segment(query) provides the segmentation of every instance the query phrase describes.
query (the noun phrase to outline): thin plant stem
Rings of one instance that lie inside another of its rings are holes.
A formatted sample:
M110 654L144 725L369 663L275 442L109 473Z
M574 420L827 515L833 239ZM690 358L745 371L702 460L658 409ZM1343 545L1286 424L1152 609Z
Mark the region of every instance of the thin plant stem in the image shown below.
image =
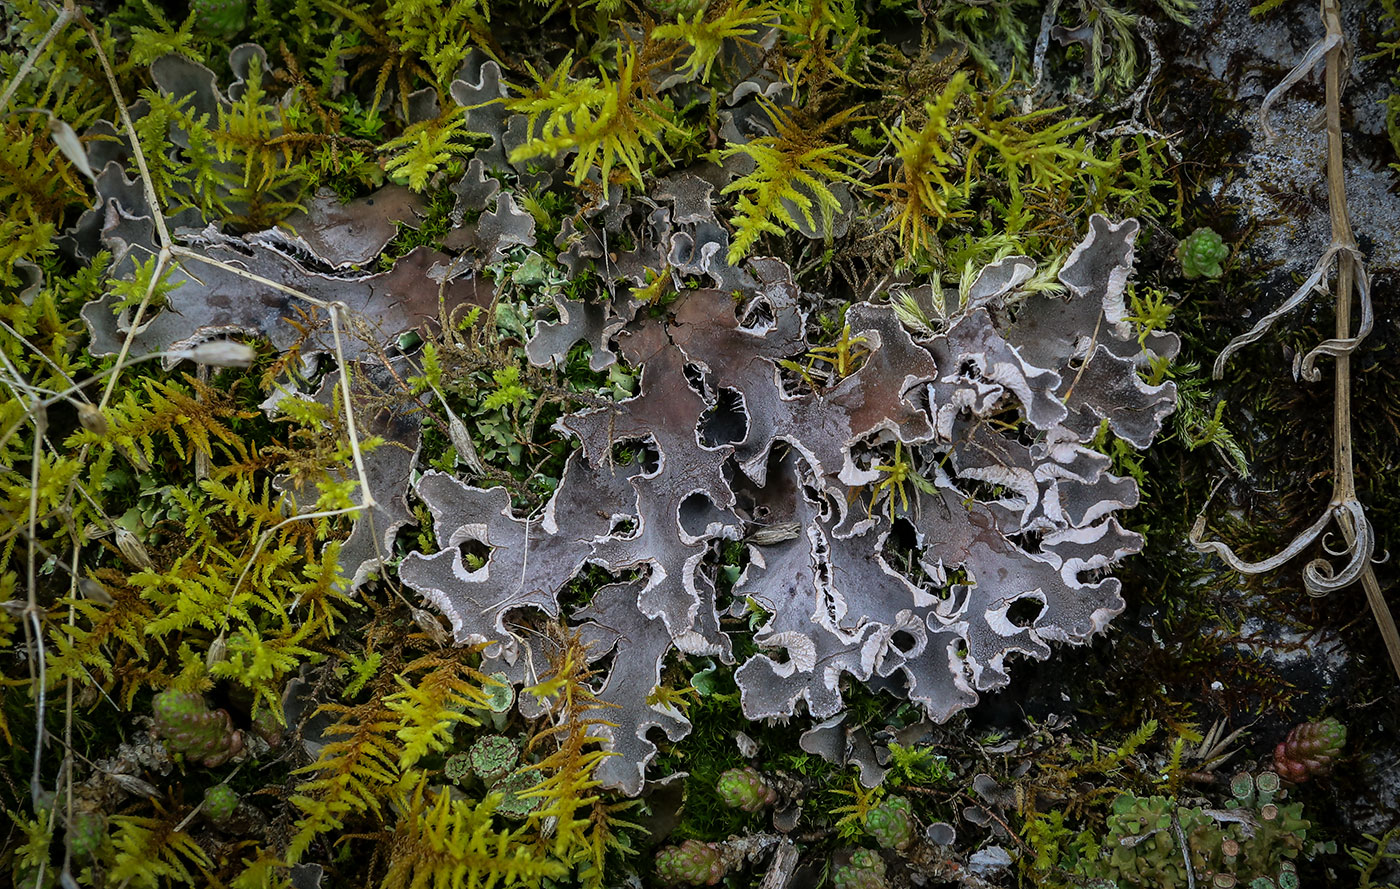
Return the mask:
M1356 272L1356 245L1349 219L1345 186L1340 104L1344 47L1339 39L1327 52L1326 73L1327 170L1329 190L1329 211L1334 241L1346 245L1340 255L1336 288L1335 329L1338 341L1351 337L1351 310L1352 290ZM1337 486L1334 498L1356 500L1351 422L1351 396L1350 351L1344 350L1335 355L1334 401L1334 472ZM1400 678L1400 634L1369 559L1361 571L1362 585L1386 646L1394 670ZM1340 0L1322 0L1322 15L1328 36L1342 34ZM1339 513L1338 522L1349 547L1356 547L1358 530L1349 514Z
M41 788L41 769L45 732L45 715L47 686L46 661L37 595L36 546L38 483L43 440L41 415L35 415L35 433L31 456L31 484L29 494L27 569L27 601L25 611L26 636L33 635L28 641L33 650L37 666L36 713L36 740L33 756L31 787L31 800L38 811Z
M376 505L370 489L361 451L349 380L349 364L345 359L339 321L340 313L349 310L343 302L328 302L317 299L296 289L224 262L207 257L187 248L175 247L173 253L220 269L295 297L328 311L331 321L336 357L341 370L340 389L345 410L352 453L361 487L361 507L368 509Z

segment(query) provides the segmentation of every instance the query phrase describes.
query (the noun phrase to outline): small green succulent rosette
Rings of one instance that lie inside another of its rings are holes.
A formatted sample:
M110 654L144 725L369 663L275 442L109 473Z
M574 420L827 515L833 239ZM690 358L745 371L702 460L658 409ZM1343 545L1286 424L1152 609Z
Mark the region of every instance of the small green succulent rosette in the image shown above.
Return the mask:
M722 857L716 844L690 839L677 846L667 846L657 852L655 861L657 875L666 886L696 886L717 884L725 874Z
M849 862L835 870L832 884L835 889L886 889L886 864L877 852L867 849L861 849L854 852Z
M211 821L220 822L228 820L235 813L239 800L238 794L226 784L218 784L206 790L204 798L203 812Z
M1183 275L1189 279L1202 278L1220 278L1223 274L1222 262L1229 257L1229 248L1218 233L1207 227L1199 227L1180 242L1177 254L1182 266Z

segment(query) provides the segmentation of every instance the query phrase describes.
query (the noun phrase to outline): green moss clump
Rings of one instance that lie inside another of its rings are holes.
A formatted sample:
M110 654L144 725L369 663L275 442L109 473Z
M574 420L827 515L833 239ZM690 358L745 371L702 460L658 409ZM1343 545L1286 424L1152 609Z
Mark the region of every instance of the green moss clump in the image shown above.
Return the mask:
M67 836L68 848L74 858L86 858L96 853L107 835L107 817L99 812L79 812L74 814Z
M243 30L247 22L248 5L247 0L192 0L190 6L195 18L196 27L202 32L210 37L231 38Z
M1274 766L1280 776L1295 783L1303 783L1311 778L1328 774L1346 742L1347 728L1335 718L1329 718L1321 721L1301 724L1291 730L1285 741L1278 744L1274 752Z

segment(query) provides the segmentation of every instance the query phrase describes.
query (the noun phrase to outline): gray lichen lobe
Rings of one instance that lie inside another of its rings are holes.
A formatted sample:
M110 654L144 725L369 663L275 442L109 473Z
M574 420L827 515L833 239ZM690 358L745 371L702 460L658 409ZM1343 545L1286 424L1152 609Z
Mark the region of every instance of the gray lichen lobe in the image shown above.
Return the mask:
M843 711L842 682L900 678L909 697L940 722L1008 682L1007 655L1048 658L1052 641L1082 644L1124 609L1119 581L1102 573L1142 545L1115 517L1138 500L1134 482L1110 474L1107 458L1087 447L1103 423L1132 445L1146 447L1176 403L1173 385L1147 386L1136 371L1152 357L1174 355L1176 338L1157 335L1141 346L1123 311L1137 224L1097 218L1060 273L1066 296L1025 296L1009 324L994 320L1035 267L1024 256L1003 260L982 274L962 311L922 342L906 331L889 307L863 302L848 309L847 320L864 353L853 372L827 386L793 384L779 364L809 352L803 297L782 262L752 262L738 297L720 289L685 291L664 317L615 302L577 328L571 305L560 328L542 323L527 350L541 364L579 338L644 368L639 393L629 400L564 416L557 427L582 443L542 518L517 519L503 491L479 491L440 474L425 476L417 491L434 512L441 553L407 557L400 577L445 611L459 641L490 642L509 663L522 651L510 614L521 609L560 614L559 592L587 562L639 575L638 581L608 586L577 615L597 659L612 654L601 693L612 704L603 781L632 794L640 791L655 746L646 733L658 727L675 740L690 730L682 713L647 701L670 649L734 659L721 622L713 583L719 541L749 538L749 561L732 594L737 613L751 600L769 615L754 639L763 650L737 667L743 710L750 719L793 716L800 701L819 720ZM646 224L670 236L669 254L685 253L708 205L675 189L669 195L684 224L649 213ZM899 524L913 531L916 578L887 561L888 542ZM613 466L613 446L626 441L655 449L655 465ZM469 537L492 547L485 567L466 571L455 547ZM727 396L728 441L706 441L705 421ZM894 442L926 482L889 481ZM762 534L775 527L796 527L796 534ZM739 278L738 271L715 269L717 278Z

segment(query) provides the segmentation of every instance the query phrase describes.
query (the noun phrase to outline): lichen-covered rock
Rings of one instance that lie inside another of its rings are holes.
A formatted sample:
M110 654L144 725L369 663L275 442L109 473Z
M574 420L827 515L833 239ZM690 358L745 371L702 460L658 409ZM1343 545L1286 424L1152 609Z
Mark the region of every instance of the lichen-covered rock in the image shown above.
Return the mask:
M1330 717L1321 721L1301 724L1293 728L1285 740L1277 745L1274 752L1274 768L1281 777L1295 783L1300 783L1329 774L1346 741L1347 729L1339 720Z
M678 846L663 847L656 853L655 864L658 877L667 886L685 886L715 885L725 876L725 870L719 848L715 843L704 843L690 838Z
M1229 255L1229 248L1218 233L1207 227L1200 227L1182 239L1178 248L1178 257L1181 263L1183 274L1188 279L1203 277L1208 278L1218 278L1224 273L1221 264Z
M67 837L68 849L75 858L81 859L90 856L96 852L107 835L108 822L106 817L102 812L75 812L69 825Z
M487 735L477 740L468 751L468 760L471 771L489 783L503 776L513 768L518 760L519 752L514 742L502 735Z
M915 832L915 825L909 801L906 797L894 796L885 799L871 808L866 817L865 829L883 848L899 850L905 850L913 840Z
M154 728L157 735L165 740L173 751L202 762L207 766L214 767L225 762L244 747L242 733L234 728L229 714L223 710L210 710L202 695L198 693L166 690L156 694L153 704Z
M221 783L207 789L204 796L203 812L210 821L217 823L226 821L232 817L237 808L239 801L239 796L233 789L226 784Z
M834 871L832 881L833 889L886 889L886 864L877 852L861 848L853 853L849 862Z
M777 801L777 793L754 767L743 767L728 770L722 774L718 780L716 790L726 806L753 813Z

